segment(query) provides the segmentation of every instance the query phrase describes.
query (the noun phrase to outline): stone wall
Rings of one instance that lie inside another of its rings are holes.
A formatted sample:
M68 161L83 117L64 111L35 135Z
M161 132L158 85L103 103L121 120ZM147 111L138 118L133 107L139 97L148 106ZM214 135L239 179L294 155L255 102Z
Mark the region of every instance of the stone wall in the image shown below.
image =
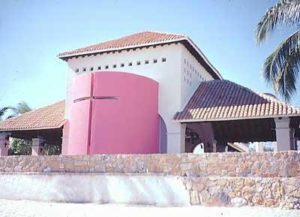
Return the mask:
M142 155L104 155L82 156L22 156L0 157L0 171L4 174L29 174L34 173L45 174L54 173L58 174L71 173L99 173L109 175L142 175L146 177L161 175L160 176L177 177L181 180L189 194L191 204L199 204L211 206L243 206L241 205L294 208L300 208L300 152L284 152L270 153L216 153L199 155L189 154L164 154Z

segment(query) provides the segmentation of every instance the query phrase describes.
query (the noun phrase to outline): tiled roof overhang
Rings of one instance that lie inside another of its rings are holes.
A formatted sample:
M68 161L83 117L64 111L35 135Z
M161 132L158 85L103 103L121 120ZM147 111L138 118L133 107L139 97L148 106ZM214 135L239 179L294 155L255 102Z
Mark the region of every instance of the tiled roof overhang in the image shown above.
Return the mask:
M77 58L80 56L89 56L96 55L104 53L116 52L120 52L124 50L134 50L138 48L161 46L176 43L180 43L184 45L189 51L206 70L211 74L214 79L222 79L221 74L217 71L191 39L183 35L154 32L147 31L126 36L118 39L100 43L93 45L73 50L73 51L64 52L58 55L59 58L66 61L70 58Z
M227 80L215 80L213 81L202 82L197 89L184 109L175 115L174 120L180 122L196 122L219 121L241 120L252 119L260 119L282 117L300 117L300 109L286 104L273 97L266 94L259 94L247 88Z
M65 102L61 101L51 105L40 108L23 114L14 118L7 119L7 120L0 122L0 132L24 131L56 129L62 128L65 122L64 114Z

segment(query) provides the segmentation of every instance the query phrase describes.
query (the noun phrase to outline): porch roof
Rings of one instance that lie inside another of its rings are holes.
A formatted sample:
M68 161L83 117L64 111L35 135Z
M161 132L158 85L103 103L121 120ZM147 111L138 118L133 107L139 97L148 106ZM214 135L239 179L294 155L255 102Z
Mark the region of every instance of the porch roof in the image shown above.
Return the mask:
M273 96L266 94L259 94L247 88L227 80L214 80L212 81L202 82L197 89L184 109L175 115L174 119L179 122L196 122L219 121L235 120L254 119L260 119L280 117L300 117L300 109L289 105L280 101Z
M28 112L16 117L0 122L0 132L24 131L49 130L47 129L58 129L62 127L65 122L64 113L65 103L64 101L60 101L55 103L35 110Z

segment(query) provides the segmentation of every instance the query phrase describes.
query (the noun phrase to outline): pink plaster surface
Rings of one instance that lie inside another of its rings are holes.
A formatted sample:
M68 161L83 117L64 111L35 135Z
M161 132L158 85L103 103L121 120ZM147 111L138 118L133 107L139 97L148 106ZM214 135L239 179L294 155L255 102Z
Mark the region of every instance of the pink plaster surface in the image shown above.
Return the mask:
M91 73L86 73L84 74L78 75L72 80L72 84L71 89L72 100L74 100L86 97L90 97L92 94L92 84L93 74Z
M70 124L70 135L68 149L68 154L100 154L107 153L111 154L124 153L159 153L158 129L159 125L158 106L158 83L148 78L128 73L116 72L97 72L92 74L90 81L87 77L76 76L74 84L81 84L74 87L74 99L86 96L80 92L87 92L89 86L92 88L91 97L83 101L73 103L71 107Z
M68 148L67 154L70 155L88 154L89 139L90 123L89 124L90 118L90 108L91 104L89 100L85 100L77 103L73 103L71 109L69 126L70 130L69 133Z
M70 108L69 130L68 143L66 150L63 152L70 155L83 154L88 154L88 149L90 138L89 134L90 130L90 113L91 105L90 98L92 94L92 84L93 74L85 73L87 74L78 75L73 79L71 88L72 100ZM74 100L86 99L84 98L88 98L87 99L75 103Z

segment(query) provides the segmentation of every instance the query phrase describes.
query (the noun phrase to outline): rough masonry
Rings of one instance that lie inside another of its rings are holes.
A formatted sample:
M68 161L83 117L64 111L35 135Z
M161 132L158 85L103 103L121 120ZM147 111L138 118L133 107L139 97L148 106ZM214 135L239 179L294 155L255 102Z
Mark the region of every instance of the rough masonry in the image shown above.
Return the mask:
M29 174L70 173L85 173L125 175L162 176L175 176L181 179L190 196L190 204L195 205L218 206L255 206L278 207L294 209L300 209L300 152L294 152L243 153L213 153L200 155L190 154L164 154L142 155L103 155L81 156L22 156L0 157L0 172L3 174Z

